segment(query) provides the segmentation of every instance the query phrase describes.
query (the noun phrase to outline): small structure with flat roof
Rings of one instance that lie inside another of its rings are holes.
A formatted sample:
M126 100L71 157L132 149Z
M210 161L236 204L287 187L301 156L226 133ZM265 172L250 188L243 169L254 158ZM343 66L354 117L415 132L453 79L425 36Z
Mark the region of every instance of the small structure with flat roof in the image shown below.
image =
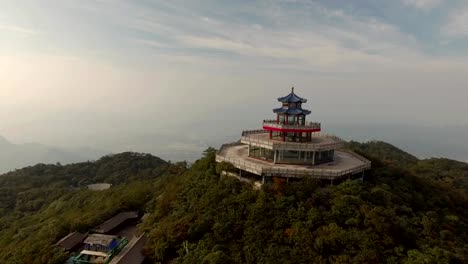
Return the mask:
M119 227L123 224L128 221L135 220L139 218L139 213L136 211L132 211L128 212L122 212L91 230L91 231L96 233L105 234L110 232Z
M74 232L69 234L57 242L55 245L61 247L63 250L68 251L72 251L78 248L82 245L84 239L86 238L87 234L85 234L78 232Z
M90 234L84 241L84 246L80 253L71 260L75 264L88 264L109 263L128 243L128 239L110 235L98 234Z
M317 122L307 122L306 117L312 112L301 107L308 100L296 95L293 87L291 93L278 99L282 106L273 110L277 119L264 120L262 129L256 130L243 131L240 142L222 145L216 156L216 161L231 163L238 171L240 177L245 176L261 177L263 184L267 177L298 178L307 177L327 181L331 183L363 173L371 167L370 161L351 151L343 150L345 142L337 136L321 132L321 124Z
M91 184L87 185L88 189L96 191L108 190L107 189L111 188L112 184L106 183L93 183L95 184Z
M107 252L114 248L118 243L117 237L115 236L99 234L92 234L85 239L84 244L85 244L84 248L85 250L89 250L103 252Z

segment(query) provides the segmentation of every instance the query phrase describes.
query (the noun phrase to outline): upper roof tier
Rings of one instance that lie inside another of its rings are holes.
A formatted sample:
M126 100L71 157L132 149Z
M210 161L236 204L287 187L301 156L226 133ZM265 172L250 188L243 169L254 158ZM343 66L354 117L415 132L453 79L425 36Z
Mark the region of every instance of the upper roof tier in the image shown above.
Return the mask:
M297 102L306 103L307 101L307 99L302 98L298 96L294 93L294 87L292 87L291 92L291 93L286 96L278 98L278 101L284 103L299 103Z
M302 109L302 103L308 102L307 101L307 99L302 98L298 96L294 93L294 87L292 87L291 92L290 94L284 97L278 98L278 102L279 101L283 103L282 107L274 109L273 108L273 112L277 114L296 115L308 115L312 112L311 111L304 109Z

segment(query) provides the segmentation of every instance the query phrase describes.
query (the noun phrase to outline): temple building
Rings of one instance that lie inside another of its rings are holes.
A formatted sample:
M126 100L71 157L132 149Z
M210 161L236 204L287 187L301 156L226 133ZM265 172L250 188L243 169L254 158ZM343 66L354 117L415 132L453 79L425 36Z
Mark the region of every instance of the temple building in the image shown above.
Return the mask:
M263 129L257 130L243 131L240 142L222 145L216 156L216 161L230 163L238 170L236 176L253 179L258 178L264 183L268 177L296 178L309 177L330 182L332 184L351 177L362 177L364 171L370 169L370 161L353 152L343 149L345 141L333 135L326 134L321 131L321 124L316 122L308 122L306 118L312 112L302 107L308 100L296 95L293 87L291 93L277 99L282 105L272 110L276 115L275 119L263 120ZM232 175L234 172L223 172Z

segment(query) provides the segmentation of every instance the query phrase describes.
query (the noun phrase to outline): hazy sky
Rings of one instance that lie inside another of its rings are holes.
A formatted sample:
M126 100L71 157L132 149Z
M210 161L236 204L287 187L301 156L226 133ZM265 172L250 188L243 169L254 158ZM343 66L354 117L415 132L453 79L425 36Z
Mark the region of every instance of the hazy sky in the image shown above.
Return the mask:
M264 1L194 1L30 0L0 0L0 134L15 142L38 142L62 146L90 146L108 138L124 138L129 135L160 133L194 138L208 131L214 135L260 126L260 120L274 116L270 110L277 105L276 98L287 94L294 85L298 94L309 99L307 106L313 112L310 118L322 121L324 129L328 123L391 123L435 126L468 125L468 1L419 0L383 1L369 0L337 1L276 0Z

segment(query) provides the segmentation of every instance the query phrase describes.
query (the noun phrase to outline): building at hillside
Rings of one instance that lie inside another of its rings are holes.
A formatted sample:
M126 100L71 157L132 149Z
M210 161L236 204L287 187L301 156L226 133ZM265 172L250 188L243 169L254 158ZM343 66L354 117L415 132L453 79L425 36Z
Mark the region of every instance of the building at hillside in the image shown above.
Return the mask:
M72 232L57 242L55 245L61 248L65 251L66 251L70 252L79 248L82 244L84 240L88 235L87 233L73 232Z
M307 177L327 181L333 184L345 179L353 177L361 177L371 166L371 162L355 153L343 149L345 141L333 135L326 134L321 131L321 124L316 122L309 122L305 119L312 112L302 107L308 100L297 96L292 88L291 93L277 99L281 104L279 108L272 109L277 118L270 120L263 120L263 128L259 130L243 131L240 142L222 145L216 156L216 161L230 163L236 168L238 177L254 179L259 178L263 183L270 177L279 177L287 179ZM232 175L237 173L229 172L224 172Z
M140 216L139 212L135 211L130 211L126 212L122 212L120 213L91 230L92 232L102 234L108 234L115 233L121 229L125 229L128 225L132 226L136 226L137 223L140 218Z
M127 245L128 239L110 235L98 234L92 234L83 241L84 245L83 249L77 256L73 257L71 262L74 264L101 264L108 263Z

